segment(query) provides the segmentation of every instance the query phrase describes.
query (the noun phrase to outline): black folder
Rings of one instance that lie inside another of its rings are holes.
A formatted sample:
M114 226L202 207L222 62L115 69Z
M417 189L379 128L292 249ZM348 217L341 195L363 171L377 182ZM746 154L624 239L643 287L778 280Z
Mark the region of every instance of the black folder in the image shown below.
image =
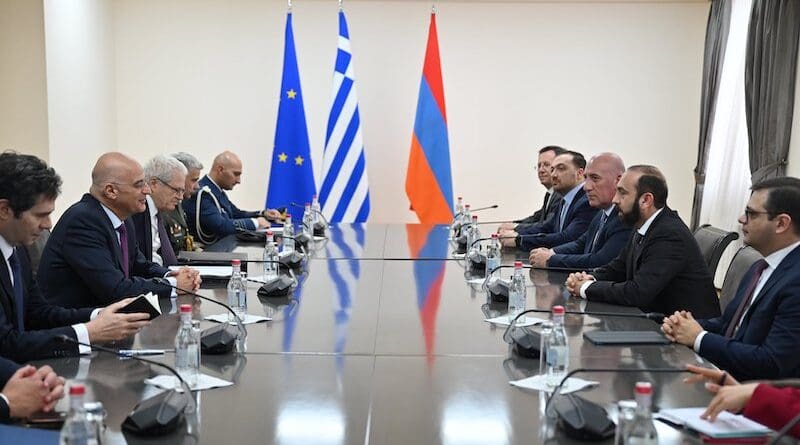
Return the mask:
M596 345L644 345L648 344L657 345L664 345L672 343L658 331L592 331L582 334L585 339Z

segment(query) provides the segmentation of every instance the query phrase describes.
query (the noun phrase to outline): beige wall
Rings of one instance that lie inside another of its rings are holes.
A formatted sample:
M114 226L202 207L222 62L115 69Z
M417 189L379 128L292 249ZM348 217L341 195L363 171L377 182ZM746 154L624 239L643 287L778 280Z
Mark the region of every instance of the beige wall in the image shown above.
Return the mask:
M652 163L662 167L671 184L671 203L687 218L691 206L692 170L695 161L704 30L708 3L513 3L450 2L438 4L438 21L453 164L454 191L476 205L498 202L501 206L489 219L518 217L534 208L543 197L534 177L535 149L546 144L561 144L589 154L610 150L620 153L628 163ZM233 2L167 0L118 0L114 12L116 69L117 135L119 147L143 160L158 152L184 149L193 151L207 165L214 154L226 147L240 153L245 161L245 175L233 198L247 208L264 204L280 82L285 3L244 0ZM372 222L412 221L403 187L431 4L420 2L346 2L355 63L372 200ZM314 163L320 170L336 40L336 2L295 2L294 26Z
M56 215L88 191L91 169L98 154L116 148L116 108L114 96L114 61L112 0L45 0L45 18L47 53L47 72L50 162L63 177L62 197L57 204Z
M797 72L797 77L795 85L795 96L793 113L792 132L790 143L790 148L788 156L788 160L787 173L789 176L800 177L800 68ZM800 59L800 54L798 56Z
M500 208L484 218L505 219L527 214L541 202L542 193L532 172L538 146L558 143L590 155L602 151L618 151L628 164L651 163L662 167L670 182L670 202L685 218L689 217L697 137L703 42L708 2L440 2L438 21L453 164L454 191L476 205L498 203ZM264 204L279 92L286 7L284 1L150 0L46 0L50 159L65 178L64 204L74 201L85 191L92 162L101 151L119 148L142 161L159 152L191 150L208 166L214 154L226 148L239 152L245 163L245 176L232 197L243 207L256 208ZM414 221L403 188L431 4L403 1L353 1L345 4L351 31L372 202L371 222ZM314 163L319 179L336 44L336 1L295 2L294 27Z
M35 155L47 160L49 156L48 146L47 100L45 58L45 40L42 2L33 0L0 0L0 150L11 149Z

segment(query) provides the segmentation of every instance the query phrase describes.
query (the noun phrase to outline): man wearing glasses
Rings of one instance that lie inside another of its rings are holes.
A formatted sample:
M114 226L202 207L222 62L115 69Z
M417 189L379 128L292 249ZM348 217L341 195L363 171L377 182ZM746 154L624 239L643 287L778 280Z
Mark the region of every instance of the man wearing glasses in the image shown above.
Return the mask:
M185 191L184 187L187 170L183 164L172 156L157 155L145 164L144 169L145 181L152 192L146 196L146 210L131 217L134 224L139 249L147 260L152 261L163 266L172 266L177 264L177 257L169 238L164 221L163 215L174 210L183 198Z
M152 278L167 277L180 288L193 290L199 287L200 279L196 272L186 267L174 272L152 261L148 261L139 249L135 229L130 217L146 210L147 197L151 191L141 166L123 153L105 153L99 158L92 171L92 183L89 193L65 212L56 225L43 251L38 277L44 293L55 303L65 307L77 308L103 306L125 298L151 292L167 298L173 293L170 287L159 283Z
M665 319L661 329L671 340L688 346L720 368L728 371L736 380L773 379L800 376L800 355L796 352L800 341L800 241L800 179L789 177L766 179L752 186L752 193L744 213L739 219L742 229L744 243L751 246L765 257L754 264L742 279L735 297L725 310L721 317L695 320L690 312L676 312Z

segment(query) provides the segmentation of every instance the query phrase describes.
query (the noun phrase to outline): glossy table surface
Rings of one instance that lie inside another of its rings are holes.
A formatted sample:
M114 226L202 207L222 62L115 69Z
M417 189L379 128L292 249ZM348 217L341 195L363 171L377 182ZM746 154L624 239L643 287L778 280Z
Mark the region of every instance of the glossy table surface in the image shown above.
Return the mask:
M538 374L539 361L516 357L502 339L503 328L491 325L483 319L506 312L505 304L490 301L479 285L466 283L462 262L434 255L447 247L447 235L435 243L404 226L378 226L374 233L369 226L365 233L383 234L386 243L365 249L388 256L402 254L401 245L411 242L405 258L379 259L310 258L293 297L281 299L259 299L254 284L248 290L248 313L271 316L273 320L249 326L246 355L202 356L202 372L235 382L233 386L195 393L200 409L177 434L154 439L143 439L120 433L121 422L136 402L158 392L142 380L165 371L131 360L102 355L47 361L66 377L86 380L92 398L103 402L108 412L107 443L199 443L354 444L506 444L573 443L543 415L543 395L510 386L509 381ZM684 364L701 362L691 349L680 346L596 346L583 339L583 333L594 330L658 330L657 323L635 318L568 315L565 322L570 344L570 368L682 368ZM613 413L616 400L632 398L635 381L653 381L655 407L705 406L711 398L701 386L681 383L682 374L653 374L643 370L632 373L589 373L580 376L600 384L579 394L606 407ZM572 310L597 310L635 313L639 310L566 299L563 289L564 273L536 271L528 275L528 307L546 309L562 303ZM173 310L182 302L194 303L196 320L206 315L223 313L225 309L184 296L161 302L164 313L132 341L134 347L171 349L179 320ZM657 421L660 443L700 443L697 439ZM203 287L203 295L226 301L223 285ZM154 358L173 365L173 352ZM203 329L215 323L202 321ZM260 256L260 250L253 251L251 258ZM121 342L114 347L132 346Z

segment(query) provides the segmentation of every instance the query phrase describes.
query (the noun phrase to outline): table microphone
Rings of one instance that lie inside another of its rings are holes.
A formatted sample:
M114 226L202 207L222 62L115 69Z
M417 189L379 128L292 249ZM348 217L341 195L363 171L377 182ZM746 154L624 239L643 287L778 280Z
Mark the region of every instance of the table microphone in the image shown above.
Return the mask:
M470 209L470 212L482 211L485 210L498 208L498 204L494 204L494 205L487 206L479 208ZM454 219L462 215L463 215L464 211L460 212L459 212L454 215Z
M169 371L178 379L185 392L181 393L174 389L170 389L138 403L128 415L121 425L122 429L134 434L146 436L154 436L167 434L173 431L184 422L186 409L190 414L197 409L189 386L176 370L172 367L163 363L138 356L125 355L113 349L81 342L66 335L56 335L62 342L85 346L97 351L115 355L121 358L131 359L159 366Z
M234 316L237 332L231 332L231 327L230 323L222 323L210 328L206 329L201 332L201 353L214 355L227 353L233 350L235 345L240 352L244 353L244 346L247 336L247 331L242 321L229 305L189 290L174 286L167 280L163 278L152 278L154 281L184 293L218 305L225 308L228 312Z
M313 231L315 236L320 236L325 237L325 230L331 226L328 220L322 212L312 208L311 210L322 218L323 222L318 222L314 224L314 229ZM305 209L305 206L301 206L300 204L293 202L289 204L294 207L301 208Z
M582 372L633 373L647 372L652 373L677 373L690 372L684 368L579 368L568 372L555 388L545 405L545 415L549 414L549 409L552 404L559 419L559 424L567 436L581 440L600 440L612 437L615 431L615 425L603 407L574 394L557 394L569 377Z
M551 313L551 310L539 309L528 309L516 315L506 328L502 337L505 342L512 345L514 352L524 357L535 358L539 358L541 353L540 349L541 337L539 333L522 327L518 328L516 326L517 321L523 316L530 313ZM663 321L664 314L658 313L643 313L639 314L593 311L565 311L565 314L587 315L594 316L606 316L632 318L645 318L659 322Z
M493 277L494 272L503 268L513 268L515 265L500 265L486 272L486 277L481 286L482 289L487 291L492 299L496 301L508 301L510 284L510 281L502 279L501 277ZM523 264L522 269L532 269L533 266Z

